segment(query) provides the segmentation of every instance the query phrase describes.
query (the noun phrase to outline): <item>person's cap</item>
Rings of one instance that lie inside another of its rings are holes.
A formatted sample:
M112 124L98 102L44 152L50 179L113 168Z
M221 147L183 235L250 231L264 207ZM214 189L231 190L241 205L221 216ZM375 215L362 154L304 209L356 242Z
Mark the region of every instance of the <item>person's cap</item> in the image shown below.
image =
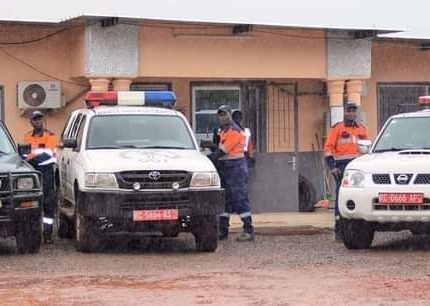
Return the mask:
M347 102L345 106L345 110L353 109L357 109L358 108L356 103L352 101L348 101L350 102Z
M217 114L223 113L227 113L231 114L232 112L232 110L230 106L228 105L221 105L218 109Z
M35 110L37 111L33 111L30 116L31 120L35 120L33 119L44 117L44 115L41 111Z

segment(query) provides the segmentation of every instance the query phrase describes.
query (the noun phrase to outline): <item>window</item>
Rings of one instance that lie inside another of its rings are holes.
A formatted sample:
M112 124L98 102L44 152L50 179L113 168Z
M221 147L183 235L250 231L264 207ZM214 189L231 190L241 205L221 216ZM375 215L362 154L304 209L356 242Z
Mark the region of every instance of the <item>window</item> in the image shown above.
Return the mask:
M390 83L385 84L381 82L378 87L378 120L379 128L381 128L387 119L392 115L400 113L417 111L424 108L423 105L418 104L418 97L421 96L430 94L430 85L426 84Z
M218 107L224 104L230 105L232 109L239 109L241 105L240 100L240 88L237 86L195 86L192 91L193 107L193 127L198 138L202 138L212 134L213 130L219 126L216 114Z
M412 118L395 118L391 120L384 130L374 148L374 152L393 151L397 151L409 149L430 149L430 139L427 133L422 132L430 130L430 117L414 117Z
M96 116L92 118L90 123L87 141L87 149L101 149L140 148L179 149L187 149L194 150L195 147L193 139L183 119L176 116L146 115L111 115L107 116Z
M131 83L130 90L133 91L168 91L172 90L172 84L170 83L160 83L142 82Z
M83 117L80 124L77 135L76 139L77 139L78 150L80 150L81 145L83 136L83 132L85 125L86 120L86 116L83 116Z
M0 120L5 120L4 115L4 89L1 85L0 87Z
M0 154L11 154L16 152L9 134L5 129L1 123L0 126Z
M68 131L68 137L71 139L75 139L77 134L80 123L83 115L82 114L78 114L75 119L73 123L72 124L71 129L72 130Z

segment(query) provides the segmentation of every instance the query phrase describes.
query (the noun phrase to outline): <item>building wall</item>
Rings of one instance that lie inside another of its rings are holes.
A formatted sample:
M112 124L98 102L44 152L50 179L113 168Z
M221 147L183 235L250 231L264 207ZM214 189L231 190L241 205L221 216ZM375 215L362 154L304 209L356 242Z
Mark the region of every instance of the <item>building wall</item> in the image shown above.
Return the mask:
M85 26L80 26L69 30L68 37L68 49L70 50L69 54L70 58L69 63L69 69L71 77L74 77L79 79L83 77L85 74Z
M85 32L85 73L91 75L116 76L130 76L134 77L138 75L139 50L139 28L131 25L120 24L110 27L103 27L97 23L86 26Z
M372 76L370 80L365 83L364 97L362 99L362 110L366 113L367 125L373 138L376 135L377 131L377 82L429 82L430 80L430 52L428 51L421 51L417 44L395 41L377 41L372 43Z
M329 31L327 34L327 79L331 80L335 79L362 78L370 78L371 72L371 39L354 39L351 33L339 31Z
M17 106L17 85L18 81L32 80L37 81L59 79L72 83L62 82L62 90L66 100L69 101L85 88L85 84L75 85L70 73L71 67L78 63L70 64L76 59L75 48L70 48L68 41L76 39L75 32L68 30L37 42L14 45L2 45L0 51L0 67L2 67L0 77L0 85L4 86L5 110L5 122L16 141L22 141L24 133L30 129L28 118ZM0 40L4 42L20 42L40 38L60 30L61 27L31 25L0 25ZM46 119L48 128L57 133L61 131L64 122L72 109L82 106L82 100L78 99L63 109L47 114ZM72 70L77 71L75 66Z
M251 37L235 37L227 33L225 29L195 30L189 30L179 27L173 28L150 26L142 26L140 32L139 76L206 78L257 78L261 79L270 78L325 78L326 72L326 49L323 31L302 31L270 30L271 33L254 31L250 33Z

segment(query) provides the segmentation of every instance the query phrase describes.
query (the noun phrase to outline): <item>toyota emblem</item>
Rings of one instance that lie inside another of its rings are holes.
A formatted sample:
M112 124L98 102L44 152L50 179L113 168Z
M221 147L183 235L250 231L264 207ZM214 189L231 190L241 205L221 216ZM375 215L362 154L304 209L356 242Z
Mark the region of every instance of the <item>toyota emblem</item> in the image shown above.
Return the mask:
M160 179L161 177L161 173L158 171L150 171L148 175L150 179L155 181Z

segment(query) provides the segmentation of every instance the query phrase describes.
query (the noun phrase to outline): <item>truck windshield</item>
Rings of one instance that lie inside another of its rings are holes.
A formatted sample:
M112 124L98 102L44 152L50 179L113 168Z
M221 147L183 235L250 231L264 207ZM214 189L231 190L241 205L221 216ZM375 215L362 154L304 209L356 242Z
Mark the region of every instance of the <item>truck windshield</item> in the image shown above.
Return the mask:
M428 133L430 129L430 117L416 117L414 118L395 118L391 120L383 131L378 141L375 145L373 152L399 151L403 150L426 149L430 149L430 137Z
M7 132L5 131L3 126L0 126L0 154L9 154L16 153L15 149Z
M110 149L133 148L184 149L195 149L195 145L192 137L185 123L182 118L174 116L148 115L110 115L106 116L99 116L93 117L90 123L87 141L87 149Z

